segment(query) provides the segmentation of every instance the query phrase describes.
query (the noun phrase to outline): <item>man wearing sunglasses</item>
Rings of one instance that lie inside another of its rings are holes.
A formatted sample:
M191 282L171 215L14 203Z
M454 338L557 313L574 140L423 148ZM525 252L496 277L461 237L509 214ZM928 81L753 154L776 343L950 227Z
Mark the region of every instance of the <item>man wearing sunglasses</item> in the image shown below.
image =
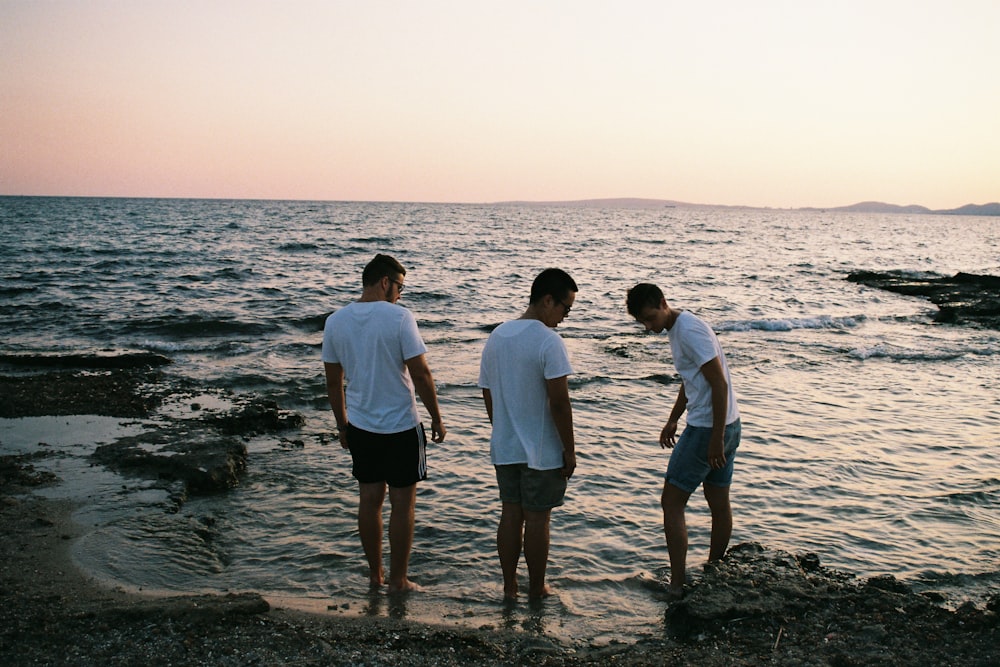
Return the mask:
M389 592L404 593L419 588L408 579L408 565L414 530L414 513L417 482L426 479L425 436L418 415L415 391L431 417L432 441L442 443L446 433L439 410L434 381L425 357L426 349L411 311L396 304L403 290L406 270L395 258L380 253L362 271L362 298L334 312L326 321L322 349L328 396L337 424L341 446L351 451L354 477L359 481L358 523L361 541L368 561L371 585L378 588L384 584L382 510L387 488L391 506L389 529L390 555Z

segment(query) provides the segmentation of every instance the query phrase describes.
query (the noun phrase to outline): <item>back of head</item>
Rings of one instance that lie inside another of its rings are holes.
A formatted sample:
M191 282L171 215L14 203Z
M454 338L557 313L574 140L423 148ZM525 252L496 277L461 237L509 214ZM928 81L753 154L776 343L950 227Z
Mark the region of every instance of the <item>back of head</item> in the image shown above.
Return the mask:
M377 254L365 267L362 274L362 278L363 286L367 287L376 284L384 277L388 277L392 279L398 276L405 276L406 272L405 268L396 259L391 256L383 254Z
M628 313L636 319L645 308L658 308L664 299L663 291L656 285L649 283L639 283L633 287L628 291L626 303Z
M558 301L565 300L570 292L577 292L578 288L574 280L563 270L556 268L548 268L541 272L534 280L531 289L529 304L536 304L547 295Z

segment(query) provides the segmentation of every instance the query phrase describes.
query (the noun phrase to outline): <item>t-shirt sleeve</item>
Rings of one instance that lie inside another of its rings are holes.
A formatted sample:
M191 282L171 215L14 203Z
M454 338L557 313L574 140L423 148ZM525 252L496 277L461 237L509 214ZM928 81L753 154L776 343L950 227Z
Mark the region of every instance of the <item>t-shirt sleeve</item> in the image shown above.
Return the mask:
M485 345L481 356L478 381L478 388L489 389L488 355L490 354L490 344L489 339Z
M340 363L335 347L332 334L333 328L331 321L332 314L325 323L321 352L321 358L324 363Z
M543 347L543 375L546 380L549 380L570 375L573 373L567 350L563 341L557 334L553 333L547 344Z
M426 353L427 349L419 333L416 321L413 315L410 311L406 310L400 324L400 341L402 354L405 361Z
M713 359L718 356L714 334L707 324L699 321L696 326L690 327L688 334L685 338L683 343L690 357L695 360L699 368Z

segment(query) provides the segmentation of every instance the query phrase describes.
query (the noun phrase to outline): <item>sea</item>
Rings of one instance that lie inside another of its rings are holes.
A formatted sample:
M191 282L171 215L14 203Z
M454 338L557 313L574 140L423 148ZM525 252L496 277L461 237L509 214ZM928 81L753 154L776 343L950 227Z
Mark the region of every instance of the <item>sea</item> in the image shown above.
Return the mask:
M0 454L54 447L61 455L38 460L64 481L35 493L78 501L77 519L87 533L73 544L74 559L90 575L122 588L157 593L258 591L275 604L349 615L383 615L471 626L526 628L565 638L616 641L657 632L664 624L663 584L669 572L659 502L669 452L656 443L679 387L666 336L647 333L625 313L625 291L636 282L657 282L671 306L691 311L713 325L726 353L744 424L732 491L735 544L748 541L793 554L816 553L823 564L862 578L890 574L919 591L938 591L951 606L1000 593L1000 331L934 322L935 306L925 299L885 292L844 280L854 270L899 270L917 274L1000 273L1000 218L712 207L612 208L547 205L5 197L0 198L0 354L36 356L147 351L171 358L165 373L191 380L204 390L203 409L225 404L225 392L260 395L304 416L302 429L250 438L248 469L240 486L222 494L189 498L177 512L157 483L115 475L87 459L102 435L155 429L158 422L90 416L0 421ZM408 268L402 304L416 314L449 435L428 449L429 478L419 486L410 577L424 589L401 600L370 590L356 526L357 489L347 453L336 444L319 356L324 318L360 296L362 267L377 253L393 254ZM490 429L477 381L480 352L493 327L524 312L532 278L547 266L566 269L580 286L573 312L557 329L569 349L578 464L563 506L553 511L548 579L557 594L540 605L504 605L495 539L500 506L488 453ZM710 520L704 499L696 492L688 507L690 575L696 583L708 550Z

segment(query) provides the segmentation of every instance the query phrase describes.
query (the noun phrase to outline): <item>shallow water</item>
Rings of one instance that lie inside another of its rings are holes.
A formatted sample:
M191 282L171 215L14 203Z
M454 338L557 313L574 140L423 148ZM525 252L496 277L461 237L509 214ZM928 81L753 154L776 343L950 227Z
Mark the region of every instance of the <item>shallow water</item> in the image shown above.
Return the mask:
M678 389L665 336L645 335L623 312L625 290L645 279L663 285L672 305L694 311L715 326L728 357L745 425L734 484L735 542L751 540L794 552L815 551L826 564L863 576L890 573L917 586L967 596L1000 590L1000 463L997 458L1000 332L933 324L931 303L846 282L851 269L1000 273L1000 219L729 209L604 210L428 204L0 198L2 353L45 354L113 349L157 350L175 360L169 372L197 379L206 387L258 392L306 415L303 432L252 440L250 468L242 486L224 495L190 500L177 515L165 512L161 490L129 480L94 481L84 518L95 530L77 545L77 559L96 575L146 590L254 590L348 613L391 613L477 624L540 624L553 633L614 637L647 631L663 618L657 589L667 567L658 502L667 455L655 442ZM400 609L368 596L354 516L356 496L347 453L323 440L332 428L318 355L324 316L358 296L361 267L379 250L396 255L409 269L402 304L414 310L426 341L449 436L429 451L430 478L420 486L412 575L426 589ZM577 371L571 382L580 462L564 507L554 512L550 578L560 594L540 611L502 609L494 538L499 509L488 453L489 427L476 384L479 353L491 326L522 312L532 277L547 265L566 268L581 287L572 315L560 328ZM708 551L708 515L697 495L689 511L692 573ZM86 436L80 435L57 461L64 478L85 467ZM5 421L0 447L8 450L15 428ZM85 481L51 493L83 492Z

